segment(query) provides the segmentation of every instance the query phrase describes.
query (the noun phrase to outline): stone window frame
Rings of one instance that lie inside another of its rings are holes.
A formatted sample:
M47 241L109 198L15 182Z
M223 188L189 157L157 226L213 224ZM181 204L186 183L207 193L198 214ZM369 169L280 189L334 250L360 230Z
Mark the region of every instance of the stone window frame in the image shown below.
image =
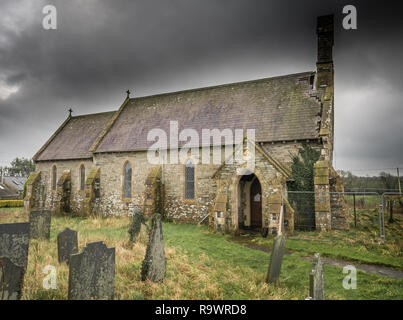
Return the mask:
M131 202L133 198L134 190L134 166L132 160L128 158L126 158L123 162L122 166L121 185L121 195L122 201L127 202ZM131 175L131 188L130 197L125 197L125 168L127 163L130 163L131 169L132 170Z
M197 175L198 171L197 166L197 161L192 157L187 157L185 163L182 164L182 198L183 202L187 203L192 204L196 203L198 191L197 188ZM192 199L187 199L186 196L186 164L189 160L192 161L194 170L194 198Z
M52 163L52 164L49 171L50 171L49 177L50 181L49 185L50 187L50 191L52 192L56 192L57 190L57 178L58 168L56 163ZM56 171L54 172L54 167Z
M87 168L84 162L81 162L78 167L77 171L78 171L78 190L80 192L84 192L85 190L85 185L87 174ZM82 165L84 168L84 178L83 189L81 189L82 180L81 173L81 169Z

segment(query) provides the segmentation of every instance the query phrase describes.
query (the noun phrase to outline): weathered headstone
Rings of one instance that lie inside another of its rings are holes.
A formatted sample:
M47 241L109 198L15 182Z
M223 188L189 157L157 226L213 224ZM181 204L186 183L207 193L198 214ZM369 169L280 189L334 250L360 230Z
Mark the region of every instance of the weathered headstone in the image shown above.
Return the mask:
M13 264L22 267L25 271L27 267L28 257L29 242L30 236L30 223L12 223L10 224L0 224L0 256L9 258Z
M88 243L83 250L82 253L70 255L69 272L68 300L108 299L113 299L114 293L115 258L115 248L107 248L105 244L101 241Z
M30 224L28 223L12 223L10 224L0 224L0 258L1 262L0 269L0 299L20 299L21 297L24 275L27 268L28 257Z
M282 262L285 249L285 237L283 234L279 234L281 235L276 236L274 240L273 246L271 251L270 262L267 277L267 282L270 283L277 283L279 279L280 275Z
M324 273L323 264L320 258L319 252L314 255L314 259L311 273L310 274L310 296L312 300L324 300Z
M23 267L15 265L9 258L5 257L0 257L0 300L20 300L22 294L22 290L25 272Z
M33 239L48 239L50 238L51 216L51 212L48 210L38 210L36 211L30 211L29 219L30 223L30 237Z
M69 229L70 228L66 228L61 232L59 233L57 237L58 251L58 259L59 263L66 262L68 265L70 260L70 255L78 253L78 242L77 231Z
M145 218L143 212L139 209L134 211L134 213L132 217L132 221L128 232L130 235L130 240L131 242L135 242L139 241L140 242L147 243L148 239L149 229L147 225L146 224Z
M163 236L162 230L161 215L157 213L155 213L152 218L152 225L149 240L146 251L146 254L142 264L141 277L143 281L148 279L154 282L162 281L165 277L166 273L166 261L164 249Z

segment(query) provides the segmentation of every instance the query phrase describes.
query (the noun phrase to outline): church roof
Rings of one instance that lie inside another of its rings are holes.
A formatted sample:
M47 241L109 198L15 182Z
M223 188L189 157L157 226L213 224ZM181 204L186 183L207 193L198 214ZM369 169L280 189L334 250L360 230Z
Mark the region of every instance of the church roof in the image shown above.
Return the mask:
M92 155L89 150L91 146L99 135L102 130L115 112L105 112L103 113L75 116L67 118L66 120L56 132L38 152L33 158L36 161L56 160L79 159L91 158Z
M255 142L289 141L319 138L321 104L312 92L314 72L301 73L257 80L163 94L127 99L118 111L80 116L68 118L64 123L34 157L35 161L91 158L91 152L113 152L146 150L155 142L147 140L147 135L150 130L157 128L164 130L169 138L170 121L178 121L179 131L187 128L196 130L202 139L202 129L243 129L246 135L246 129L255 129Z
M202 139L201 129L245 129L255 129L255 137L257 142L279 141L314 139L319 137L320 104L315 97L311 97L314 71L296 74L190 90L130 99L112 125L93 151L97 152L129 151L146 150L155 142L147 140L147 135L150 130L157 128L164 130L169 138L170 121L178 121L179 132L186 128L195 129Z

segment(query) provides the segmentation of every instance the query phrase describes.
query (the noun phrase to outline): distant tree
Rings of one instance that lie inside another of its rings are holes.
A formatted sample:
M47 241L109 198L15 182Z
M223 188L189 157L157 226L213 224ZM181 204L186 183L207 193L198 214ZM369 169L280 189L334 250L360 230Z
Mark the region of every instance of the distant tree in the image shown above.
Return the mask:
M7 175L19 177L26 177L35 170L35 166L32 160L30 159L23 158L19 158L17 157L10 163L10 167L7 167L6 170Z
M381 172L380 175L381 181L383 182L385 189L394 189L396 186L396 178L390 174L385 172ZM393 199L389 199L388 201L389 209L389 223L393 223L394 222L393 215L393 211L394 201Z

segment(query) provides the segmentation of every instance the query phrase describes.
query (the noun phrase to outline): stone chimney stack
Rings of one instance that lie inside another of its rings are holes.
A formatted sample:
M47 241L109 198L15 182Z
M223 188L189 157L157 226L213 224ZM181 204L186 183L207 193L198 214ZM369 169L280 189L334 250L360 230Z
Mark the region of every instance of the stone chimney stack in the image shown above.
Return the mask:
M327 15L325 16L321 16L317 18L317 36L318 40L317 57L317 70L316 89L323 88L329 86L333 86L333 55L332 55L334 40L334 15Z

